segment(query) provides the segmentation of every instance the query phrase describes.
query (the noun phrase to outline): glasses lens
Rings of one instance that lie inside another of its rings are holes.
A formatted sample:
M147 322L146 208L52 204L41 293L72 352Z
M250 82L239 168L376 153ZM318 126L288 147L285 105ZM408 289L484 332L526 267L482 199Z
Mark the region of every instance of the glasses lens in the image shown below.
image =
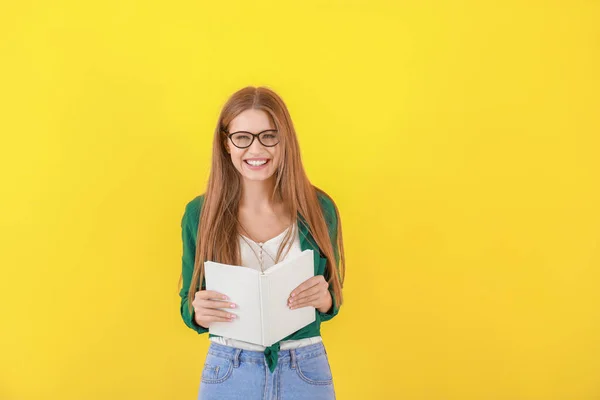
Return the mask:
M231 136L231 139L234 145L238 147L245 147L249 146L252 140L252 135L251 135L247 133L241 133L243 132L239 133L236 133Z
M272 146L276 145L279 141L279 135L277 131L273 130L268 130L270 131L265 131L260 134L259 138L262 144L266 146Z

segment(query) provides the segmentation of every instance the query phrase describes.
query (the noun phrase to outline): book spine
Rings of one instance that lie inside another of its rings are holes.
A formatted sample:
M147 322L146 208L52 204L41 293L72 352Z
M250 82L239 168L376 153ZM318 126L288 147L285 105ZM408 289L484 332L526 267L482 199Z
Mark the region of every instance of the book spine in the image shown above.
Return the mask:
M260 289L260 298L261 302L260 306L261 310L261 337L263 346L267 346L271 345L270 341L269 328L269 314L268 310L269 300L269 281L267 275L262 274L259 275L260 283L259 287Z

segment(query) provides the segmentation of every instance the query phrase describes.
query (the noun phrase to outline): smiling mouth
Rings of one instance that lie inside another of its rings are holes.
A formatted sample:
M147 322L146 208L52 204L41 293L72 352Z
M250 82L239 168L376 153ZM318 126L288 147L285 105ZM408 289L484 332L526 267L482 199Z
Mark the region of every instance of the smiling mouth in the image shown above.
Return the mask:
M245 163L251 166L256 167L262 166L266 164L271 160L269 159L265 159L263 160L244 160Z

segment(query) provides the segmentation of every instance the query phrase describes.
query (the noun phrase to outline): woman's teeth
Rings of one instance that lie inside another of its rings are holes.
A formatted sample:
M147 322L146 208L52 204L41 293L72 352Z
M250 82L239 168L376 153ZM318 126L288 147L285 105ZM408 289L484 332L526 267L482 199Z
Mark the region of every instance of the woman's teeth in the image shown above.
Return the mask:
M253 166L259 166L264 164L268 161L266 160L259 161L251 160L246 160L247 163Z

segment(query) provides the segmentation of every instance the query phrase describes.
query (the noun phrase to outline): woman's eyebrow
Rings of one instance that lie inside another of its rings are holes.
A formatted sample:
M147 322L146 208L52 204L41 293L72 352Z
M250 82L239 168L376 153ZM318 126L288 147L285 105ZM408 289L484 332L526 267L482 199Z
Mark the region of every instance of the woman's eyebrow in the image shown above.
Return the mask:
M230 132L231 134L236 133L252 133L252 132L241 130L240 131ZM278 129L272 128L258 132L257 134L259 134L263 132L270 131L275 131Z

